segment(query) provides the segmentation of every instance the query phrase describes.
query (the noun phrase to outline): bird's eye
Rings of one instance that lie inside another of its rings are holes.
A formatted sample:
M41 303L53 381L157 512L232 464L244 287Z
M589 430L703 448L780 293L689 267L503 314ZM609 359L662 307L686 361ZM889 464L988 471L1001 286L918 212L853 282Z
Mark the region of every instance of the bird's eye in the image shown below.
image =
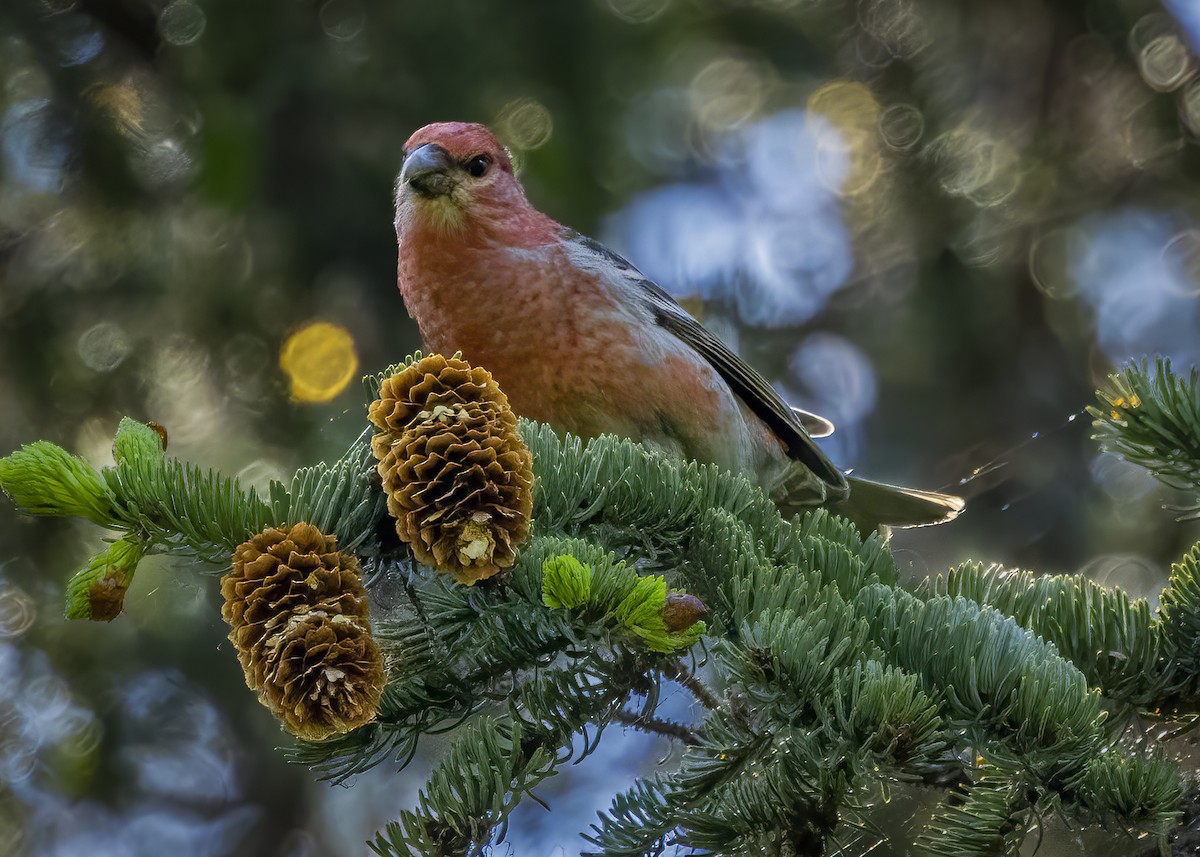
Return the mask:
M466 163L465 167L470 176L477 178L483 176L487 171L491 164L491 158L484 154L480 154L473 157Z

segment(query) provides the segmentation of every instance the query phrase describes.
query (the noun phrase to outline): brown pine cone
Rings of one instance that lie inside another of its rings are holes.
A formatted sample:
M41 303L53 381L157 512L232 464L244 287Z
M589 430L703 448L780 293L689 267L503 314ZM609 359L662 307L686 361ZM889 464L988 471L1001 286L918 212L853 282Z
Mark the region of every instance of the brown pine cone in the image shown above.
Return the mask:
M302 522L287 530L270 528L239 546L234 552L232 570L222 578L223 618L231 627L229 638L234 644L248 684L295 735L315 740L346 731L373 720L384 684L383 661L369 630L367 597L354 558L335 550L335 539ZM320 652L305 654L304 646L311 642ZM324 666L314 672L316 662Z
M458 359L431 354L382 382L380 398L371 405L368 417L378 430L371 444L399 537L409 544L418 560L455 576L458 581L469 585L492 576L515 561L515 549L528 537L532 507L532 457L517 432L517 420L505 396L487 371Z
M382 663L365 619L315 610L293 616L276 640L266 648L265 680L260 696L291 732L299 737L315 741L353 730L375 718L384 681Z

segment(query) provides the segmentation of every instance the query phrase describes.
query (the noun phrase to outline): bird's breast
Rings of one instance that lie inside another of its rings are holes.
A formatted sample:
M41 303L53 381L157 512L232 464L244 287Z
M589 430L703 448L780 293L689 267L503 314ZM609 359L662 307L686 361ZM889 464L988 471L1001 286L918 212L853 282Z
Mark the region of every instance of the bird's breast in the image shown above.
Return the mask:
M747 428L741 408L727 385L701 356L655 322L648 311L597 273L580 269L556 246L488 251L464 251L439 259L401 256L400 281L408 309L417 321L426 348L448 354L461 351L466 359L491 371L517 413L585 438L611 432L636 439L687 457L739 468L746 456Z

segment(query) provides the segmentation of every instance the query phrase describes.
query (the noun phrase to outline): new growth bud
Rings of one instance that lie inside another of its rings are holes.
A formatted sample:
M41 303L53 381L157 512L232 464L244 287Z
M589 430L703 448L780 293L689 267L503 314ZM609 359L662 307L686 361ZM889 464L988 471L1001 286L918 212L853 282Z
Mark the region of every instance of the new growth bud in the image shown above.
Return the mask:
M73 576L67 586L66 618L72 620L112 621L122 612L124 594L132 581L137 566L145 552L146 544L135 536L126 536L92 558L88 565Z
M115 497L100 476L81 458L48 441L37 441L22 447L0 461L0 488L23 510L32 515L83 517L102 525L110 525Z

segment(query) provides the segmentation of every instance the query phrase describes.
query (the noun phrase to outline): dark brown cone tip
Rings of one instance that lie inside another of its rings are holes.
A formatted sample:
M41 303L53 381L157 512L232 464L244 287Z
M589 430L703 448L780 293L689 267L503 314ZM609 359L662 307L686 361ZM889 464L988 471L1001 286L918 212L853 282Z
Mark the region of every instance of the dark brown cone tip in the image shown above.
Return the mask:
M680 592L672 592L667 594L661 614L668 631L673 632L678 632L688 628L708 614L708 608L697 596Z
M370 633L367 596L354 557L335 551L335 538L304 522L287 529L269 528L236 548L231 569L222 579L223 617L231 627L229 638L234 644L248 685L294 735L318 741L357 728L375 718L385 679L381 655Z
M107 576L92 583L88 591L88 600L90 611L89 618L93 621L112 621L119 616L123 608L123 600L126 589L113 577Z
M452 574L467 586L493 575L515 562L515 549L528 537L532 510L532 457L517 432L517 420L501 390L486 370L459 359L430 355L382 382L380 397L370 407L369 418L378 430L371 444L398 536L410 546L419 562Z

